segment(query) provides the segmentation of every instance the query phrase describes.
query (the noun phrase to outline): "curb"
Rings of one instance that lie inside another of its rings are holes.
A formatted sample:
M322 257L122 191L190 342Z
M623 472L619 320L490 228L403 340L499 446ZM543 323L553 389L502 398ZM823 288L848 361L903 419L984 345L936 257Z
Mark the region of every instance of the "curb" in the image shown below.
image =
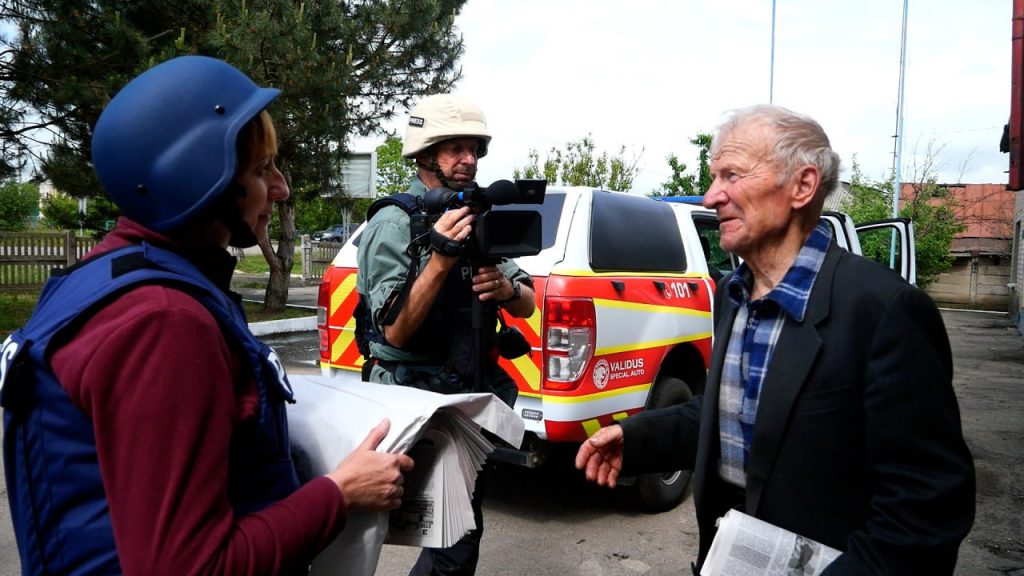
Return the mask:
M236 271L232 277L232 284L238 283L241 284L258 284L264 287L269 280L269 273L248 273ZM289 288L302 287L312 287L319 286L321 282L321 277L317 276L304 279L301 275L293 274L289 276Z
M316 316L305 317L250 323L249 327L254 336L263 336L271 334L309 331L313 331L317 330Z

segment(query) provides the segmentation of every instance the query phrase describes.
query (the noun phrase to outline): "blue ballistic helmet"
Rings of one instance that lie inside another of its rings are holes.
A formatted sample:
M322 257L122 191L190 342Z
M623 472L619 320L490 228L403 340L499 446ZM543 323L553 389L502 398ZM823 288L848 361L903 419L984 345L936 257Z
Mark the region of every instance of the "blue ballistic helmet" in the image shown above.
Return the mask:
M164 62L137 76L116 94L100 115L92 138L92 160L101 185L126 216L158 232L171 230L185 223L226 190L237 170L237 137L242 127L278 96L280 90L259 87L242 72L221 60L202 56L182 56Z

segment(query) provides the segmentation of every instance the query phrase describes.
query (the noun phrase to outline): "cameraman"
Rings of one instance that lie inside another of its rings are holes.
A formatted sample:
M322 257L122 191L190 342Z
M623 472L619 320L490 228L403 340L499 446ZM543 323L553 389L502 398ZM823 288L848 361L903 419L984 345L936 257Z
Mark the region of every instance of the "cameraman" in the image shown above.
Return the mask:
M464 246L473 231L474 207L470 205L444 211L433 224L429 244L413 237L410 213L393 204L373 213L358 245L358 288L362 313L357 312L369 330L369 358L363 375L371 382L412 386L442 393L493 392L511 407L518 393L514 381L497 364L496 335L498 307L517 317L528 317L536 310L531 278L510 260L491 265L469 260L464 249L451 256L452 242ZM407 192L421 201L427 191L444 187L458 192L474 185L478 158L485 156L490 137L482 110L469 100L448 93L425 97L411 112L403 147L403 158L415 159L418 171ZM424 549L410 574L474 574L482 532L481 489L479 481L472 502L477 527L449 549ZM483 302L484 390L475 390L474 341L478 334L472 326L473 297Z

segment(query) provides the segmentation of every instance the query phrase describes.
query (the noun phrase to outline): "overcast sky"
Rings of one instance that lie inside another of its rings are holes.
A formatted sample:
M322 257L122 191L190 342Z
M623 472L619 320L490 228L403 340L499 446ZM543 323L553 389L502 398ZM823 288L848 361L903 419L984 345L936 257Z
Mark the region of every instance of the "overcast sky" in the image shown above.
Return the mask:
M634 191L647 193L670 176L666 157L673 152L692 167L696 164L696 150L686 141L700 131L712 131L729 109L770 100L772 0L469 0L455 22L464 38L463 78L455 90L473 98L484 108L493 137L489 155L480 162L480 183L511 177L513 169L524 165L531 147L541 153L591 134L599 150L615 153L624 145L627 160L639 159ZM998 151L999 140L1010 113L1012 1L1008 0L911 0L908 11L902 175L905 182L918 174L929 143L941 150L935 157L941 182L1005 183L1009 156ZM812 116L821 123L844 162L843 176L847 178L854 154L867 179L883 179L893 166L898 96L903 0L777 0L773 102Z

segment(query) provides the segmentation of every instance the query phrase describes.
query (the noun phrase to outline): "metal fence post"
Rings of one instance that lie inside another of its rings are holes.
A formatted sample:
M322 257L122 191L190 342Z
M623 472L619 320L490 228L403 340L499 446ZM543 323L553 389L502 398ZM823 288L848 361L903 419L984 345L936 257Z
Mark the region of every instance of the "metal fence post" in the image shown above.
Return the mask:
M310 237L307 233L301 236L302 254L302 277L304 281L309 280L312 276L312 247Z
M64 230L64 250L67 268L69 268L76 264L78 259L77 254L76 239L75 232L70 230Z

